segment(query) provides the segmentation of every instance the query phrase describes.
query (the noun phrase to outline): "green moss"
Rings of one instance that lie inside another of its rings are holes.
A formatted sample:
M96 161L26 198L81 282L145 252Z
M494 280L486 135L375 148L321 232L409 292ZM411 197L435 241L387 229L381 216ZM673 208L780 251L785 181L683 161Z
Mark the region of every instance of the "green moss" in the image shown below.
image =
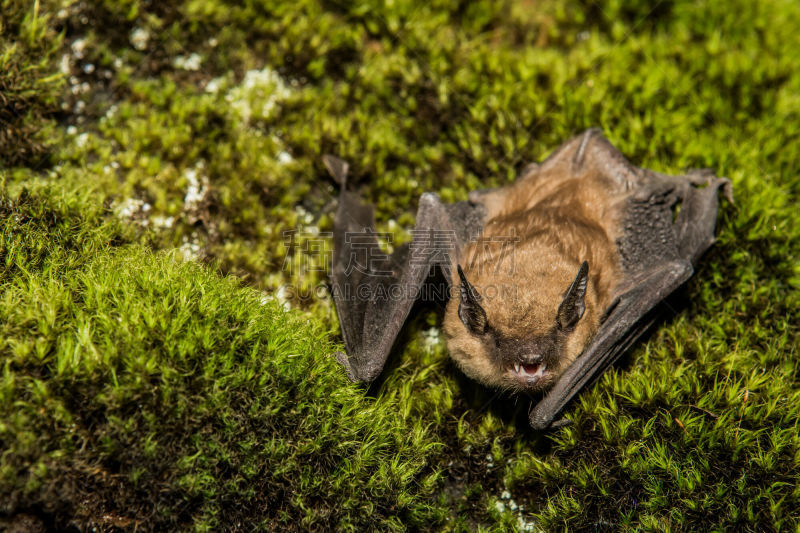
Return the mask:
M29 2L18 0L3 0L0 4L0 167L26 164L40 166L46 163L48 142L47 136L52 133L52 123L50 119L56 110L63 83L62 77L56 70L55 55L61 44L61 37L57 35L51 22L52 14L40 9L39 2Z
M424 502L436 476L422 470L434 447L419 421L393 416L395 401L370 402L337 371L325 330L301 315L283 312L276 303L263 303L259 294L190 262L182 262L172 253L156 253L120 240L117 226L99 222L98 213L79 212L80 203L40 191L2 200L2 254L5 260L0 305L0 353L4 353L0 393L0 438L5 452L0 460L0 490L4 514L36 504L55 523L65 523L74 514L79 523L132 526L147 517L146 528L215 529L242 519L253 526L302 530L325 527L360 530L368 524L389 528L437 519L437 511Z
M140 517L155 515L159 525L212 530L222 524L364 527L374 511L381 527L434 525L444 529L791 529L798 524L797 360L800 221L793 208L800 192L796 131L800 130L797 32L800 10L790 2L644 2L636 1L364 3L190 1L156 4L134 1L4 3L5 83L33 118L7 128L26 150L1 149L9 189L2 247L4 401L2 487L10 517L47 503L51 519L127 529L147 527ZM447 201L463 199L469 190L507 183L528 162L541 159L563 140L596 125L636 164L675 174L688 167L709 167L733 180L738 204L722 206L718 241L688 285L670 300L670 317L620 365L584 393L568 415L576 424L548 436L534 435L526 427L527 400L496 395L466 380L448 360L435 309L415 315L380 381L365 394L347 383L328 356L335 317L322 285L336 192L320 161L327 152L350 160L354 185L376 208L379 229L406 240L419 194L434 189ZM90 475L96 495L111 487L124 496L125 512L108 496L83 504L74 478ZM62 65L67 82L58 125L49 119L61 84ZM275 303L287 299L302 314L284 314ZM241 287L229 274L267 295ZM176 256L208 263L207 270Z

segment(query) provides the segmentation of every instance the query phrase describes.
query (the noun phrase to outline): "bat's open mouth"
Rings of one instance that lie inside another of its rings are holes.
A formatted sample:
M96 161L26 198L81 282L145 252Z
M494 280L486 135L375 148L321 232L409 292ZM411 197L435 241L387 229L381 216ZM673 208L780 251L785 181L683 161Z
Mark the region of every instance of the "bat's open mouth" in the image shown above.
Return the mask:
M547 368L545 362L540 359L535 362L518 362L512 365L510 370L513 376L529 385L533 385L540 381L545 375Z

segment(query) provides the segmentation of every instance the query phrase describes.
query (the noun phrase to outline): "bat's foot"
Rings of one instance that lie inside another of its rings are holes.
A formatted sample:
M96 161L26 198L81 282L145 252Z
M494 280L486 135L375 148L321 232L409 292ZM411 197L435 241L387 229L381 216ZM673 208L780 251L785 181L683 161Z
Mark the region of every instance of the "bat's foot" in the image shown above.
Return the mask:
M561 418L551 422L552 418L551 416L537 412L536 405L532 403L530 407L528 416L530 425L534 430L543 432L570 426L575 422L566 418Z
M699 186L710 186L716 184L723 195L731 204L734 204L733 194L731 181L727 178L721 177L717 177L711 169L690 169L685 176L692 185Z
M566 418L562 418L562 419L556 421L552 423L549 427L549 429L557 429L570 426L574 423L572 420Z

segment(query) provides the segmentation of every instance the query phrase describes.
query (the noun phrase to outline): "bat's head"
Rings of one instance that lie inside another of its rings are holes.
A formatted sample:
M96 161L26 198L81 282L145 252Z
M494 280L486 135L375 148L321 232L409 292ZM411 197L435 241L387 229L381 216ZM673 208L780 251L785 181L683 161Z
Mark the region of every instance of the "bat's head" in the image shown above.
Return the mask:
M445 316L444 329L450 355L467 375L484 384L519 391L540 391L549 388L586 346L598 327L593 297L587 298L589 276L588 265L585 261L575 272L575 264L549 264L547 275L518 273L512 279L515 291L499 295L496 275L487 280L476 272L477 283L471 284L466 273L458 266L458 290L449 301Z

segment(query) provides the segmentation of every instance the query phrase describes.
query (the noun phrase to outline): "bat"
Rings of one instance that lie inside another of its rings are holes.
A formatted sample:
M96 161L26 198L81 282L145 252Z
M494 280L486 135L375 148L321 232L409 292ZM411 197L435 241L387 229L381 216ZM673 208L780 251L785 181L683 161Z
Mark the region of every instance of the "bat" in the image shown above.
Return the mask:
M560 425L557 417L574 396L621 356L657 318L657 305L691 276L698 260L713 242L719 192L733 203L731 182L706 170L693 170L682 176L670 176L634 166L596 129L591 129L559 146L543 163L527 165L514 182L504 187L469 192L468 200L445 205L435 193L424 193L420 199L411 241L388 255L381 251L372 206L366 205L347 186L349 163L330 155L323 156L325 166L341 187L335 220L331 286L346 351L335 355L352 381L371 382L380 374L397 337L433 268L439 268L449 284L449 298L444 311L443 330L450 356L466 375L485 385L531 395L541 392L541 399L530 406L529 421L533 429L542 430Z

